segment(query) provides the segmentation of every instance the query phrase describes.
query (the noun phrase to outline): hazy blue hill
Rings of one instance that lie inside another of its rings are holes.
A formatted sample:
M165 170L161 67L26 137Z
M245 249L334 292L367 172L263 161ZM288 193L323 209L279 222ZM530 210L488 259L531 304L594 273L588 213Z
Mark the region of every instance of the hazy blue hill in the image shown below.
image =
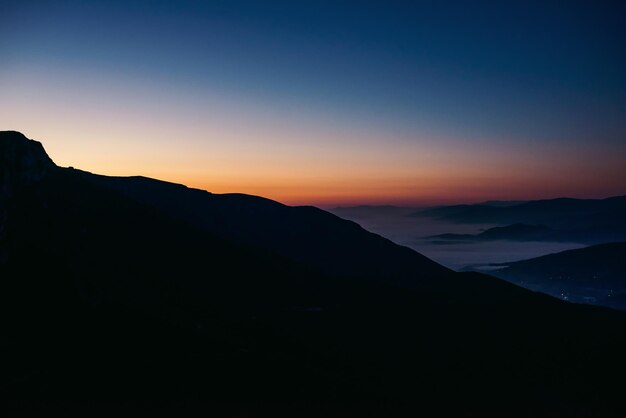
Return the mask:
M496 414L502 416L620 416L624 412L621 387L607 377L626 373L626 316L611 310L568 304L486 275L453 273L424 257L315 207L291 208L263 198L243 195L218 195L141 177L112 178L54 166L41 146L16 133L1 133L0 140L1 179L0 210L0 326L2 330L0 389L4 408L38 409L39 414L85 416L149 415L172 410L174 415L233 416L243 413L254 416L391 416L407 409L409 415L447 416Z
M552 235L546 234L545 240L581 242L586 243L599 243L626 240L626 223L623 215L626 211L626 195L604 199L574 199L566 198L532 201L506 206L500 205L494 206L485 204L445 206L415 212L413 216L425 216L460 223L485 223L498 224L504 226L514 224L544 225L556 231Z
M511 225L491 228L477 234L458 234L448 233L435 235L424 237L430 239L456 241L491 241L498 240L521 241L571 241L572 237L568 234L553 230L543 225L529 225L519 223Z
M506 207L518 205L521 204L526 203L529 201L518 200L514 201L500 200L489 200L491 201L486 201L478 204L483 205L499 207Z
M356 206L339 206L329 209L333 212L340 211L368 211L381 212L401 210L408 209L400 206L386 205L358 205Z
M528 260L506 263L506 267L490 273L512 282L534 290L540 291L578 303L592 303L626 310L626 243L609 243L552 254Z
M407 211L412 209L408 207L395 206L391 205L359 205L357 206L340 206L329 209L330 212L337 214L341 214L360 215L364 214L373 215L385 215L389 213L402 212Z

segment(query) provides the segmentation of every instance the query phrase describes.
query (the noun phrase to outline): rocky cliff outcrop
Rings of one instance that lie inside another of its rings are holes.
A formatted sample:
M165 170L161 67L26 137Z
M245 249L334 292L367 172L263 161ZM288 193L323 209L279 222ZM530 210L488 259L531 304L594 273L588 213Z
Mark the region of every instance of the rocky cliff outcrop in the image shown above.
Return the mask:
M8 218L8 202L14 192L20 187L38 182L51 170L57 167L46 153L41 143L27 138L21 133L13 131L0 131L0 265L6 261L7 255L5 247L6 229Z
M45 176L48 171L57 167L45 151L41 143L27 138L21 133L13 131L0 131L0 205L3 205L17 187L39 181Z

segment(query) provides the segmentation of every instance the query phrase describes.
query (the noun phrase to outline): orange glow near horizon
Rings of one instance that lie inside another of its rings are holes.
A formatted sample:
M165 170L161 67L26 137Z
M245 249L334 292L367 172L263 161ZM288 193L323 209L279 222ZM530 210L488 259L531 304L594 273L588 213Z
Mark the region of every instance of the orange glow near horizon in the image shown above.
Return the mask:
M472 163L471 158L450 156L447 161L424 162L420 167L412 167L411 160L420 157L406 153L392 158L382 156L379 160L367 154L355 154L352 159L330 158L314 154L274 156L270 153L254 153L250 155L230 155L226 152L217 156L209 150L197 149L159 148L148 150L134 144L122 145L115 141L90 139L88 144L81 144L84 137L68 141L52 135L47 139L41 134L34 135L25 130L28 137L42 141L51 158L60 166L70 166L99 174L117 176L130 176L139 175L182 184L216 193L244 193L262 196L291 205L312 205L325 207L367 204L391 204L403 206L439 204L469 203L487 200L520 200L562 197L601 198L626 192L617 176L613 183L603 182L599 188L598 183L608 176L596 167L586 167L582 164L575 169L581 174L574 178L550 172L550 164L536 160L529 164L526 160L509 161L485 167L480 160Z
M288 204L326 206L368 204L412 205L471 202L495 199L531 199L561 197L603 197L626 193L622 161L623 149L596 148L585 152L529 141L505 141L486 138L465 138L414 132L400 132L391 128L337 121L324 115L294 113L292 109L272 107L217 92L207 92L197 95L167 89L156 91L140 84L114 83L85 79L64 80L60 75L20 75L16 72L12 77L4 77L0 102L0 129L20 130L28 137L41 141L51 157L60 166L71 166L100 174L121 176L140 175L183 184L217 193L243 193L259 195Z

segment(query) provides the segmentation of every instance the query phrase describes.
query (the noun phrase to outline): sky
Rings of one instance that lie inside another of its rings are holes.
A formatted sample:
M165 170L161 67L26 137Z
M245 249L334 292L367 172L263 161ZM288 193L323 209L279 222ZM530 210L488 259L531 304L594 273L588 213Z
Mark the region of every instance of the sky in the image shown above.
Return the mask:
M16 130L42 142L55 163L110 175L144 175L221 193L238 192L260 195L293 205L420 204L471 202L494 199L531 199L567 196L597 198L626 193L626 3L559 1L390 2L150 1L58 1L0 0L0 130Z

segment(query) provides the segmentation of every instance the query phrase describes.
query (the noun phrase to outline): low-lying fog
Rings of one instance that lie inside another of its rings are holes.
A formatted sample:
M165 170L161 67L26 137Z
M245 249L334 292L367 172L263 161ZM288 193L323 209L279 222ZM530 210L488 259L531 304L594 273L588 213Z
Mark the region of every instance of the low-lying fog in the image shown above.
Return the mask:
M443 242L439 240L427 239L426 236L448 233L473 234L498 225L492 224L464 224L452 223L423 216L413 216L420 208L379 207L353 207L349 208L334 208L329 211L345 219L351 220L359 224L364 228L387 238L398 244L412 248L439 263L456 270L469 266L480 266L486 269L486 264L521 260L570 249L579 248L585 246L579 243L545 242L496 241L471 242Z

